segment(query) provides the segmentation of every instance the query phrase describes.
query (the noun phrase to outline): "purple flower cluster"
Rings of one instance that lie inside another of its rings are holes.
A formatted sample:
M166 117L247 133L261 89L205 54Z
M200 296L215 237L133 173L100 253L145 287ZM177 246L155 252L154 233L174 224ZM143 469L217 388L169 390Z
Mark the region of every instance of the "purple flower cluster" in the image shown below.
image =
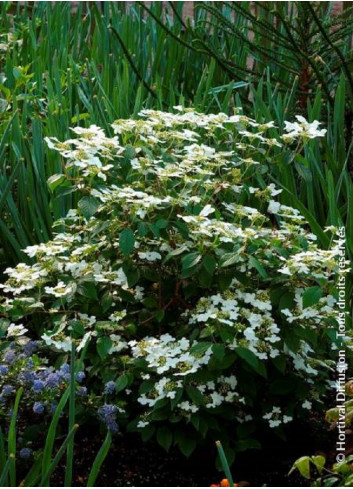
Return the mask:
M28 459L30 458L32 454L32 450L26 447L21 449L19 454L21 459Z
M117 406L109 404L104 404L103 406L98 409L98 414L101 421L106 425L109 430L113 433L117 432L119 428L116 420L117 412L118 411Z
M52 406L55 406L54 399L61 395L62 390L66 387L70 380L70 366L66 363L57 369L45 366L45 361L41 360L38 355L32 356L40 344L35 341L29 341L23 345L19 345L13 342L0 356L0 405L6 405L8 401L12 399L19 387L24 387L27 396L34 413L40 415L44 413L47 407L47 412L52 412ZM83 381L86 374L82 371L77 374L76 381L79 383ZM79 385L77 394L81 396L87 394L87 389Z
M106 383L104 389L104 394L109 395L113 394L116 390L115 383L114 381L110 381Z
M57 369L47 365L47 361L42 359L36 351L39 346L38 342L29 341L23 345L13 343L0 354L0 410L9 414L15 395L20 386L24 388L25 405L29 407L34 414L40 416L45 413L52 414L56 408L58 400L69 383L71 378L70 365L66 363ZM89 397L94 402L90 406L97 410L98 417L113 434L119 430L117 421L118 409L116 405L106 403L100 407L96 405L100 403L101 395L95 398ZM81 384L86 376L85 371L78 371L75 376L76 388L76 396L81 399L88 395L87 387ZM103 392L104 396L113 396L116 392L116 386L114 381L109 381L104 385ZM30 450L25 448L21 450L20 458L30 458Z

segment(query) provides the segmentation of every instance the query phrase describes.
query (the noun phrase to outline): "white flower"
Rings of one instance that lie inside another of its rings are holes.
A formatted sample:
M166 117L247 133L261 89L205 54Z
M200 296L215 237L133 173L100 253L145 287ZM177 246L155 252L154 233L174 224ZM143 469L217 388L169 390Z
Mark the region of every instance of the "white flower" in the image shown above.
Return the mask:
M307 400L303 402L302 405L303 408L309 410L312 408L312 403L309 401Z
M56 297L65 297L74 293L75 289L74 284L69 285L61 281L59 281L57 285L54 287L50 287L46 286L44 290L48 294L53 295Z
M211 214L215 212L215 210L211 205L207 204L201 211L199 216L206 217Z
M281 206L280 203L276 202L272 200L270 200L267 211L270 213L275 214L277 214L279 211Z
M148 421L144 421L140 420L137 425L137 428L143 428L149 425L150 423Z
M23 325L23 324L16 325L13 323L12 323L8 326L7 331L7 337L15 337L24 335L24 334L29 331Z
M65 339L61 340L56 340L54 339L55 335L51 336L47 334L43 334L42 337L43 341L49 346L53 346L57 349L61 351L67 352L71 352L72 348L72 343L71 338L67 337Z
M138 252L138 255L140 259L143 259L148 261L152 261L161 260L162 256L157 252Z
M179 402L178 407L181 409L187 412L196 413L199 409L199 407L193 404L192 405L189 401L185 401L180 403Z

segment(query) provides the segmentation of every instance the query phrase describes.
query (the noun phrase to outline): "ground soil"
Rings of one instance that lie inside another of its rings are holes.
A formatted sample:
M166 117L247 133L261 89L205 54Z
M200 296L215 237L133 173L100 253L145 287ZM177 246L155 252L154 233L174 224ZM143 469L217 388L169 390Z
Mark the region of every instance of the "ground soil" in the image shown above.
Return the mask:
M186 486L206 487L213 483L218 483L225 476L215 468L216 449L212 440L187 459L174 447L167 453L153 441L142 443L139 435L119 433L115 438L113 445L97 479L96 486L100 487L143 486L161 487ZM233 476L236 481L247 481L250 486L295 487L307 485L305 481L297 475L287 476L294 461L302 455L311 455L317 453L329 453L334 445L334 434L327 434L327 426L316 423L316 426L301 425L293 427L293 432L289 435L290 443L275 437L265 440L262 451L250 451L238 455L235 463L232 468ZM90 468L102 440L101 435L87 434L87 428L76 438L73 486L85 486ZM63 486L62 470L58 470L54 475L52 485Z

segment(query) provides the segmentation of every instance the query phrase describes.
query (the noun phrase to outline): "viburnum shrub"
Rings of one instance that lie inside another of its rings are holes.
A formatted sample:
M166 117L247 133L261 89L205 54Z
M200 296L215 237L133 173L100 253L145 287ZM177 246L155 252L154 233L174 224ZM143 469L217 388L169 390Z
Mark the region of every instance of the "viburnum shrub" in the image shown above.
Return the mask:
M325 133L317 121L309 123L298 115L295 123L286 122L283 136L272 138L265 136L274 126L273 122L261 124L243 115L206 115L176 107L176 114L144 110L138 120L119 120L112 124L115 136L108 137L96 126L72 129L76 137L64 142L49 137L47 144L63 156L63 173L49 178L49 188L59 196L70 191L81 194L77 210L72 210L56 224L57 233L52 241L24 249L32 264L21 263L7 271L9 278L2 288L5 295L2 306L4 330L11 321L24 325L33 340L40 338L55 352L70 352L72 340L78 352L85 349L86 381L100 396L104 392L110 409L114 409L131 430L140 430L144 440L155 435L159 443L167 449L175 442L187 456L204 437L222 440L229 457L229 445L238 450L258 446L256 431L267 427L281 432L293 419L306 416L329 388L335 348L334 289L337 247L321 250L299 211L278 203L277 196L281 192L273 183L266 185L264 173L284 156L290 162L308 139L319 137Z

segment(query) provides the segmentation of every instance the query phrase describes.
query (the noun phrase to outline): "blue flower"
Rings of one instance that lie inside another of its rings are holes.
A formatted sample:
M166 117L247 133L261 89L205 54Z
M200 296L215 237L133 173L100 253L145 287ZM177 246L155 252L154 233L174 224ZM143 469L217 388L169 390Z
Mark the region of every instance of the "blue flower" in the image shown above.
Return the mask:
M26 368L30 369L34 367L34 363L32 359L29 359L26 364Z
M39 402L35 402L33 406L33 410L35 414L42 414L44 411L44 406L43 404Z
M5 396L11 395L15 390L13 386L11 385L4 385L2 389L2 395Z
M24 371L19 374L19 379L29 383L34 382L36 378L34 372L28 371Z
M53 401L50 407L50 410L51 414L54 414L56 410L57 406L57 402L55 401Z
M45 381L46 388L47 387L52 388L57 387L60 382L60 376L57 374L59 373L50 373L47 377Z
M16 359L16 356L14 352L13 351L9 351L7 352L6 352L3 358L4 362L8 363L9 364L13 364Z
M99 417L101 420L107 427L112 433L117 432L119 428L117 423L116 420L117 410L117 406L113 405L105 404L103 406L98 409L98 413Z
M87 387L82 386L77 389L76 394L79 398L80 397L87 395Z
M44 382L40 380L34 380L33 384L32 389L34 392L40 392L44 387Z
M79 382L79 383L83 381L83 380L86 376L84 372L82 371L81 371L77 373L76 378L77 382Z
M66 363L64 364L60 367L60 371L63 373L70 373L70 368L69 364Z
M23 346L23 350L26 356L31 356L33 353L38 347L38 342L36 341L29 341Z
M30 458L32 454L32 450L28 448L22 448L19 453L21 459L26 459Z
M70 366L66 363L60 367L59 373L64 379L69 380L70 378Z
M0 375L6 375L8 372L8 367L5 365L0 365Z
M110 395L108 394L113 394L115 391L115 385L114 381L110 381L105 384L104 393L105 394Z

